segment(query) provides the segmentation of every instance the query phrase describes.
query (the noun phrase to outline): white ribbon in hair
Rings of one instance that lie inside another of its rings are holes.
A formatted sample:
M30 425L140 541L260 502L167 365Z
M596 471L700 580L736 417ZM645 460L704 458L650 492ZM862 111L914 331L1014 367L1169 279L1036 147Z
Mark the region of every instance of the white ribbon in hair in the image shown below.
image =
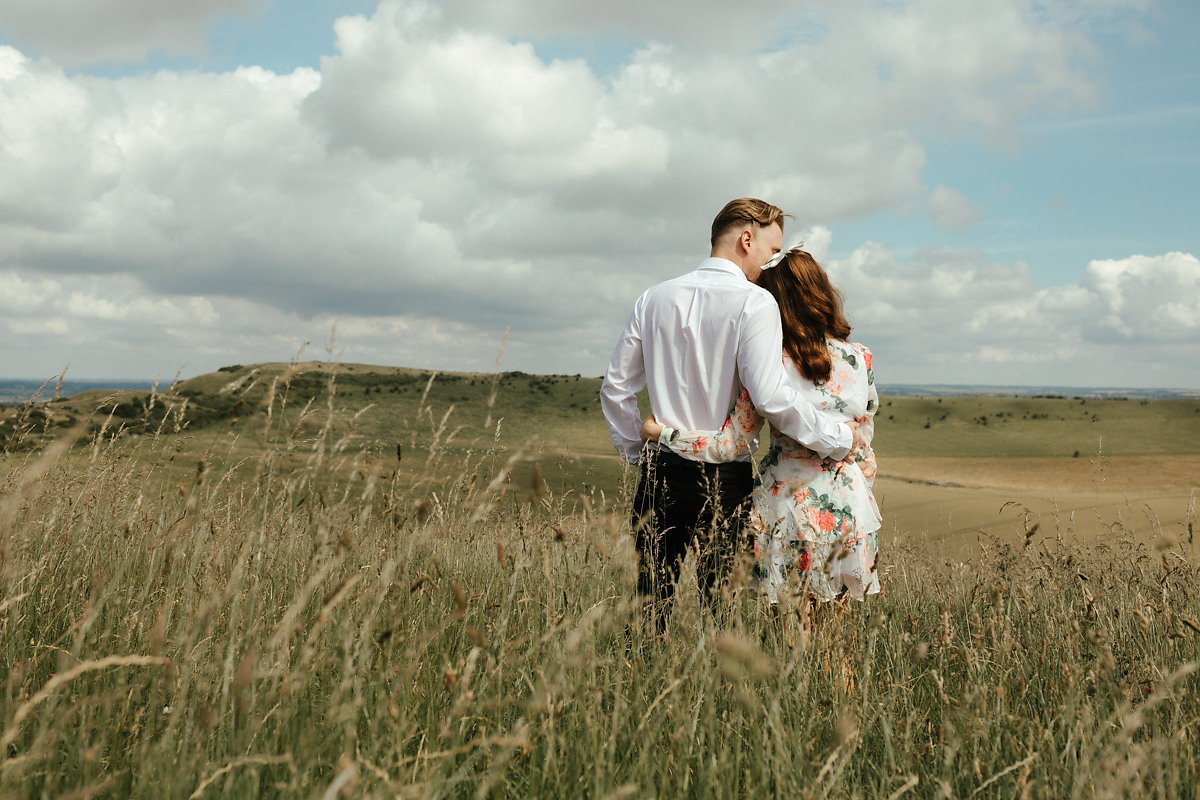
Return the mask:
M764 270L772 268L778 265L791 250L803 247L803 241L798 241L790 247L780 251L772 256L762 268Z

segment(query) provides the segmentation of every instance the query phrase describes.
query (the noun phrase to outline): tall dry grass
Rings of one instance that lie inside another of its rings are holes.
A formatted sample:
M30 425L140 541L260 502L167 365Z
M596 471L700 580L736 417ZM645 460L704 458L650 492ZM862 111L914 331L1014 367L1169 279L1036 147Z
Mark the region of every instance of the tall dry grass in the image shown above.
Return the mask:
M536 471L533 486L514 486L509 477L521 448L453 457L435 448L401 457L425 459L416 482L358 453L331 390L324 408L290 402L284 384L272 389L253 460L228 464L226 440L163 431L136 440L107 436L4 457L0 481L0 795L20 797L885 797L1195 797L1200 783L1197 572L1190 533L1114 528L1105 545L1085 548L1030 523L1022 542L982 541L981 556L969 564L939 565L904 531L884 537L885 592L863 604L821 609L810 626L789 612L777 617L743 591L732 591L714 620L686 585L663 642L644 638L631 600L633 559L621 498L554 496ZM427 418L436 442L449 429L444 410Z

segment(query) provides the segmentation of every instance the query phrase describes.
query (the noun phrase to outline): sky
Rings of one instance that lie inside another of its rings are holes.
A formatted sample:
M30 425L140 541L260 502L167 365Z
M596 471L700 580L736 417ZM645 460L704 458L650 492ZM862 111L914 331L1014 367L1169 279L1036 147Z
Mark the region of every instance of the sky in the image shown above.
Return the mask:
M766 0L721 1L568 3L551 0L38 0L0 0L0 378L146 379L203 374L224 365L311 358L436 369L601 375L638 294L656 282L687 272L707 256L710 221L729 199L758 196L788 211L785 244L804 243L842 290L855 338L872 348L877 383L1158 388L1200 389L1200 20L1200 4L1190 0Z

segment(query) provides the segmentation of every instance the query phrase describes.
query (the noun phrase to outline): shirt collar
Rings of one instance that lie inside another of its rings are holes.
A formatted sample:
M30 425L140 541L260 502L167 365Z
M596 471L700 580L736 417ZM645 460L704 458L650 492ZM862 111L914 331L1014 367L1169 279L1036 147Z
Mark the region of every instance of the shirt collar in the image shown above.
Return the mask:
M735 264L727 259L716 257L709 257L700 264L699 269L704 270L714 270L738 276L745 280L745 273Z

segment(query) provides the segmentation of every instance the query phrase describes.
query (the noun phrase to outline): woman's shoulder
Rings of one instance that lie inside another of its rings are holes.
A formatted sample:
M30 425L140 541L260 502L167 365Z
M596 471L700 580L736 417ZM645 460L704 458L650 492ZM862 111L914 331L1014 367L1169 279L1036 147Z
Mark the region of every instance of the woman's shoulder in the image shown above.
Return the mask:
M871 368L872 355L870 350L864 345L858 342L836 340L830 338L829 343L830 347L840 352L845 359L852 362L860 360L867 369Z

